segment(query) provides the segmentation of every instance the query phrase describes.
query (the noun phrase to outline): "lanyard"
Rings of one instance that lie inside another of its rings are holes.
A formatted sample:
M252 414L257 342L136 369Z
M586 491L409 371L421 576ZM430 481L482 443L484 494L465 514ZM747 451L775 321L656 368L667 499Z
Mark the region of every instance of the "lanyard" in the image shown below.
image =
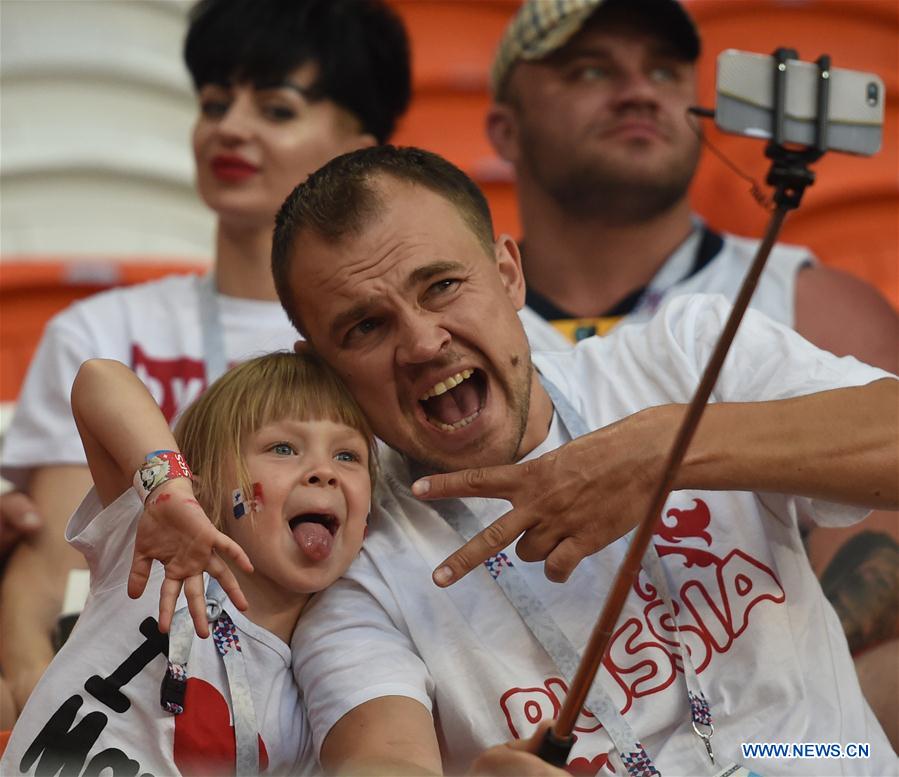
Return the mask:
M210 578L206 590L207 617L212 625L212 639L224 665L230 694L235 736L235 775L259 775L258 724L246 669L246 661L240 645L237 629L223 605L226 595L214 578ZM187 607L182 607L174 614L169 639L169 651L166 673L161 685L161 705L166 711L175 714L183 714L187 679L187 664L195 637L192 620Z
M500 574L491 575L534 636L555 664L559 672L570 686L582 658L515 565L503 566ZM602 687L598 675L587 694L586 706L600 722L617 750L630 777L652 777L659 774L648 754L611 698ZM684 668L694 732L702 739L710 759L715 763L710 741L713 731L709 706L701 691L689 653L683 646L677 631L676 635ZM481 522L461 498L434 501L433 506L453 529L468 542L483 529ZM583 419L554 384L541 375L541 380L570 436L576 438L590 431ZM658 554L653 547L647 558L654 557L646 566L650 578L677 625L666 578ZM406 491L409 491L388 474L387 477Z
M715 763L711 740L714 730L709 704L701 689L696 671L690 653L684 646L680 638L680 628L674 608L667 576L657 550L651 543L649 549L643 559L643 566L665 605L677 628L674 634L677 640L690 706L692 727L696 735L702 740L711 762ZM573 439L582 436L590 431L582 417L557 387L541 374L541 381L552 401L557 413Z
M594 334L604 335L620 322L625 316L632 316L631 320L639 320L655 312L664 297L672 289L690 279L706 267L723 249L724 241L721 235L710 230L702 221L694 216L692 232L671 254L648 284L633 291L610 308L594 316L576 317L557 306L531 288L526 290L526 305L542 318L553 324L569 341L574 342Z
M214 273L211 272L204 276L197 276L195 281L199 313L206 384L207 387L227 370L227 364L223 332L220 317L220 301L216 290Z

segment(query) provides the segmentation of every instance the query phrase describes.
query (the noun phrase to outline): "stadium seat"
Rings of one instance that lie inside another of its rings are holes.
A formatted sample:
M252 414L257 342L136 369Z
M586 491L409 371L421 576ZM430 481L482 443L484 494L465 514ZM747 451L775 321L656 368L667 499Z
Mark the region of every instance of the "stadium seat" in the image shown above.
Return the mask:
M48 319L77 299L116 286L131 285L174 273L201 272L206 268L198 263L130 259L126 261L79 261L75 259L17 259L13 257L0 261L0 367L0 402L7 403L15 401L30 360Z
M700 104L714 107L715 61L719 52L730 47L768 54L780 45L795 48L807 61L829 53L835 66L877 72L885 81L887 96L883 149L869 159L831 152L814 167L818 179L805 196L802 208L788 218L781 239L811 246L825 263L848 270L874 284L899 308L899 179L899 123L897 61L899 57L899 5L893 0L686 0L703 37L703 56L699 65ZM484 133L484 117L489 101L488 74L501 33L519 5L518 0L391 0L410 28L413 51L415 99L397 134L396 143L417 145L439 152L464 169L485 189L494 212L497 231L520 235L512 172L491 150ZM762 235L767 215L748 194L748 184L706 152L691 193L694 206L717 228L753 236ZM720 133L709 120L704 126L708 139L744 172L763 183L768 167L760 141Z

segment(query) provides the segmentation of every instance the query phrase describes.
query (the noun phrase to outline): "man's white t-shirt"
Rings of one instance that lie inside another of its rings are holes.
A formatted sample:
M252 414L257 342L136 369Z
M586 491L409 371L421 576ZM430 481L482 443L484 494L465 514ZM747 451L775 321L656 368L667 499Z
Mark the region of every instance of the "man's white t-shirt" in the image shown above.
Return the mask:
M762 774L895 774L896 757L860 691L841 626L808 565L796 525L798 507L826 525L857 521L865 511L773 493L678 491L668 499L655 543L669 576L685 639L714 718L717 767L711 765L700 741L692 732L685 685L667 612L644 574L627 601L599 679L663 774L713 775L728 761L747 762L739 749L742 742L863 742L872 746L867 760L762 760L746 763ZM345 576L309 606L293 641L294 671L307 702L316 749L341 716L368 700L393 694L416 699L435 714L448 769L461 769L484 748L530 734L539 722L555 717L566 692L566 682L491 577L514 564L578 651L582 651L628 543L623 538L584 560L563 586L546 581L542 563L522 563L512 545L445 591L431 584L431 571L463 542L432 505L413 498L407 489L411 476L402 457L388 453L382 461L385 482L376 499L378 509L361 555ZM535 355L535 363L595 430L649 406L689 401L730 308L721 297L682 297L669 304L648 326L624 326L605 338L589 338L569 352ZM793 331L749 311L713 395L713 400L734 402L776 399L874 381L888 375L849 358L839 359L808 344ZM609 766L611 744L592 716L581 715L570 765L588 774L621 774L621 764ZM485 526L511 507L501 500L465 500ZM557 417L548 438L531 456L554 449L568 438Z
M160 687L165 674L168 638L158 632L156 619L163 568L155 561L144 595L133 601L125 591L142 504L131 489L104 510L93 489L70 520L66 538L85 555L91 570L91 593L72 633L39 682L18 719L0 764L0 775L86 774L147 774L159 776L182 774L234 774L235 752L232 706L224 664L212 640L194 636L187 667L188 676L184 712L178 716L165 711L160 704ZM260 774L276 775L317 773L303 702L292 675L290 648L278 637L244 617L226 598L223 607L234 623L246 667L259 729ZM105 764L112 772L100 771Z
M675 297L690 294L720 294L733 303L757 251L760 241L725 233L720 233L721 246L715 255L695 273L690 271L701 249L705 227L697 220L697 226L685 241L670 254L649 283L637 307L618 319L616 326L633 323L645 323L665 304ZM791 328L795 326L796 279L803 268L816 265L818 260L807 247L777 243L772 249L750 302L752 308ZM527 305L519 314L525 327L532 350L560 350L572 347L572 343L560 330Z

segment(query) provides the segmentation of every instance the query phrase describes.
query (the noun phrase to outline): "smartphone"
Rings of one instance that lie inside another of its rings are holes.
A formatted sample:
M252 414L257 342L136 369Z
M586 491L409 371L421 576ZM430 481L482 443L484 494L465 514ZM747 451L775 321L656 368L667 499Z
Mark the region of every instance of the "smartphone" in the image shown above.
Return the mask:
M719 54L717 63L715 122L722 131L765 139L773 135L775 58L770 56L730 49ZM881 147L885 97L883 80L875 74L833 67L830 71L830 89L826 143L827 149L868 156L877 152ZM816 64L799 60L786 60L784 141L811 146L815 141L817 110L818 68Z

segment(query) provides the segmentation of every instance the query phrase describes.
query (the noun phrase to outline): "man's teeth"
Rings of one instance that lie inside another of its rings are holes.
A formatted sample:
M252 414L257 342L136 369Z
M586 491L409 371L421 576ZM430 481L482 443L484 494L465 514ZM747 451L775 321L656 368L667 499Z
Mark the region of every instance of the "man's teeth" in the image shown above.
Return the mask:
M453 431L464 427L471 423L480 413L480 410L473 413L469 416L458 421L453 424L446 424L434 419L428 419L437 427L444 431Z
M432 397L441 395L450 389L458 385L473 375L473 370L466 369L437 383L419 399L424 401Z

